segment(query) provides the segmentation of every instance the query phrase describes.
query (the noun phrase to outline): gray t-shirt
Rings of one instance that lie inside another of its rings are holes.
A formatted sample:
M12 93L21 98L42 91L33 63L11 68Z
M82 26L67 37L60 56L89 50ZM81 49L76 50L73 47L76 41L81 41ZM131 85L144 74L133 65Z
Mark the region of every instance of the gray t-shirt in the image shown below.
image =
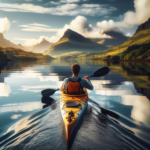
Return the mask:
M83 88L87 88L88 89L93 90L93 86L91 82L89 81L91 80L85 80L83 77L80 82L80 83ZM65 79L60 89L60 91L64 91L66 86L67 86L68 82L68 78L65 78ZM73 81L77 81L79 78L80 77L74 78L70 77L71 80Z

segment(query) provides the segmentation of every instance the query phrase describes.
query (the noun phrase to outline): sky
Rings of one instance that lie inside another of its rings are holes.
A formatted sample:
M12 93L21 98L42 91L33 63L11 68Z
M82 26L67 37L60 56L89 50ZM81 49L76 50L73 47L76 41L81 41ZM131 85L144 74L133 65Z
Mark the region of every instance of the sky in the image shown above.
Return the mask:
M121 32L127 36L132 36L135 32L138 26L146 21L150 18L150 0L0 0L0 33L3 33L5 38L17 44L21 43L22 45L29 46L39 43L43 38L53 43L58 41L63 35L65 31L69 28L88 38L113 38L103 32L112 30L114 31Z

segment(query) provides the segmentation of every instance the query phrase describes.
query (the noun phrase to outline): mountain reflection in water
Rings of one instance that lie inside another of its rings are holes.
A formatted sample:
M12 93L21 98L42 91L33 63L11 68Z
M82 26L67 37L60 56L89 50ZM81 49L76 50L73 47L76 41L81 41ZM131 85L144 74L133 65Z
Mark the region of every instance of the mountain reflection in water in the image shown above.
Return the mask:
M149 102L150 94L150 80L149 76L150 68L150 64L145 63L114 63L96 60L54 60L49 62L39 60L41 61L17 61L0 64L0 121L0 147L3 149L66 149L65 140L65 132L59 106L59 102L60 92L56 92L51 98L43 98L41 95L41 90L49 88L56 88L60 87L64 79L71 76L71 65L76 62L81 65L81 69L80 76L83 77L87 75L91 75L96 69L106 66L110 67L110 72L108 75L98 78L92 78L91 81L94 86L94 91L88 91L89 95L89 105L85 116L80 128L75 136L70 148L73 149L149 149L150 145L150 100ZM106 114L99 108L102 107L119 115L119 119Z

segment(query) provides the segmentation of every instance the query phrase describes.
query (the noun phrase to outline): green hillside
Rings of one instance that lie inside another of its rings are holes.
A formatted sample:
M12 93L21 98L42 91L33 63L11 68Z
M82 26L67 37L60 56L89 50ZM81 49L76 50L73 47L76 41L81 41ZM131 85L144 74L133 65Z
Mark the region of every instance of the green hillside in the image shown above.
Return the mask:
M111 59L115 58L120 59L150 59L150 47L149 49L150 41L150 28L148 29L147 29L140 31L131 37L125 42L121 45L110 48L90 58L94 59Z
M49 60L53 59L52 57L48 55L44 55L40 53L27 52L20 49L13 48L7 47L0 47L0 56L1 54L0 58L1 60L5 59L18 60L31 60L44 59Z
M65 53L57 56L53 56L54 58L59 59L80 59L81 60L87 58L85 59L90 59L92 55L93 56L97 53L87 53L76 51L73 52Z
M78 58L79 55L85 55L87 53L75 51L74 52L66 53L56 56L54 56L54 58L65 59L73 59Z
M91 39L87 38L85 38L85 37L81 35L76 32L69 29L67 30L66 30L62 38L56 43L51 46L50 49L47 50L42 54L47 55L53 55L51 56L60 55L66 53L77 51L82 52L88 53L93 52L98 52L103 51L108 48L104 46L95 42L92 42Z

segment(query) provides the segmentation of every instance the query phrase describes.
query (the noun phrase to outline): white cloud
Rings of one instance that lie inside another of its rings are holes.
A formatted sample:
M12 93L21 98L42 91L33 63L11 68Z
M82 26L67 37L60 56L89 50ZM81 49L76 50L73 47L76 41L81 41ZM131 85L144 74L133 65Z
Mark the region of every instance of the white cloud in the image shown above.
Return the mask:
M101 22L99 22L97 23L97 27L104 30L122 30L124 28L130 28L136 25L138 25L146 21L147 21L150 16L150 0L134 0L134 2L135 12L131 11L126 12L123 16L123 20L121 21L115 22L112 20L107 21L105 20Z
M101 16L106 15L112 13L112 12L118 10L114 7L112 7L108 5L92 4L82 4L81 6L77 4L71 3L61 4L57 5L59 6L53 7L48 8L31 4L14 4L4 3L0 3L0 10L14 12L23 12L38 13L47 14L58 15L63 16L61 15L72 16L82 15L97 16ZM54 1L50 3L56 4L58 3L54 2ZM67 1L70 2L68 1L72 2L70 0Z
M49 1L51 2L44 4L47 5L52 4L56 5L61 4L59 2Z
M127 33L126 36L129 37L131 36L131 33Z
M78 3L82 1L85 2L90 1L88 0L60 0L59 2L51 1L48 3L46 4L53 4L58 5L62 3Z
M40 32L56 32L59 30L57 29L51 29L50 26L44 25L45 24L32 23L34 24L24 25L22 25L18 26L23 28L21 30L25 31L29 31Z
M21 38L14 38L15 40L24 41L25 45L30 46L34 45L38 43L39 43L44 39L52 43L54 43L58 41L59 39L59 37L57 36L53 36L49 38L49 37L44 36L40 36L40 38L39 39L35 39Z
M60 0L60 3L73 3L80 2L80 0Z
M12 23L18 23L18 21L17 20L13 20Z
M69 25L66 24L62 29L59 29L56 35L60 37L62 37L64 33L67 29L71 29L86 37L93 38L111 38L111 37L105 34L101 34L100 31L101 30L93 27L92 26L85 17L81 16L77 16L74 20L73 19Z
M111 36L107 35L102 33L101 30L94 27L88 22L87 18L86 18L82 16L77 16L75 19L70 22L70 24L66 24L62 29L49 29L37 27L34 27L33 25L37 25L46 26L46 25L34 23L34 24L24 25L19 26L24 28L21 30L28 31L48 31L50 32L55 31L55 32L57 31L56 35L53 36L49 38L49 37L42 36L38 39L34 39L20 38L13 38L16 40L21 40L25 42L25 45L29 46L34 45L41 42L44 39L52 43L54 43L58 41L63 35L66 30L69 29L70 29L88 38L111 38ZM31 25L33 26L31 28Z
M8 31L10 27L10 23L8 19L6 17L4 18L0 18L0 33L4 33Z
M50 27L50 26L42 24L36 23L32 23L34 24L30 24L28 25L36 26L49 27Z

